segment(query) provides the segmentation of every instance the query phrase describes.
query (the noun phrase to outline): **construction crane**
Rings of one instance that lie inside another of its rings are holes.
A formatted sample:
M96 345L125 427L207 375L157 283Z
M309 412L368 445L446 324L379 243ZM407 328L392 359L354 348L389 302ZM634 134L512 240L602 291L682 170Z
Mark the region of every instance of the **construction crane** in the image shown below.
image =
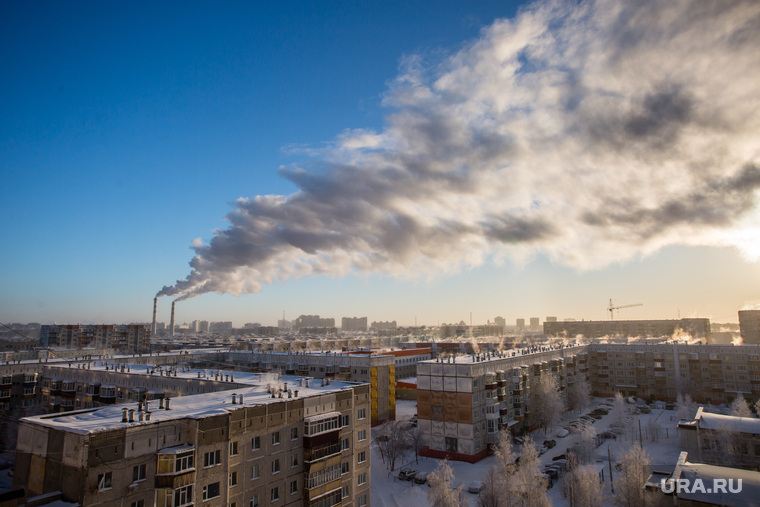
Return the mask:
M609 300L609 305L608 310L610 313L610 320L614 320L614 310L620 310L618 309L633 307L642 306L644 305L640 303L634 304L622 305L618 306L614 306L613 303L612 299Z

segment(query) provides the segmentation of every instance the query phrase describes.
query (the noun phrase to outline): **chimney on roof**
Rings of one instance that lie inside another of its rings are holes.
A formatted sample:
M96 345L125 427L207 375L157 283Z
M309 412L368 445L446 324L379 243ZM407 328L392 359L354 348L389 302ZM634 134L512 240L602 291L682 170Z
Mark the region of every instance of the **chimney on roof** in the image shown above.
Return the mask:
M165 403L165 410L170 410L170 398L166 398Z
M129 409L128 414L128 422L134 422L134 409Z
M124 423L128 422L127 414L128 410L126 407L124 409L123 407L122 421L120 422Z
M232 396L232 404L236 404L236 401L237 397L236 393L233 393Z
M239 397L239 404L242 405L243 405L244 401L244 397L243 394L240 394Z
M164 409L164 398L160 398L159 410L160 409Z

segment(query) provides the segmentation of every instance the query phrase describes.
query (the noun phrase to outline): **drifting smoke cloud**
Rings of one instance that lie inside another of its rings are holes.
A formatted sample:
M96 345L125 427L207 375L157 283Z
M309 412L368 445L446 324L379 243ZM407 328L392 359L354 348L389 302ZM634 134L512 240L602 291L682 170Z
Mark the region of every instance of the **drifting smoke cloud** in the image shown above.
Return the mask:
M704 0L620 1L599 0L576 2L548 1L524 9L515 19L498 21L483 31L481 37L442 62L428 63L420 56L407 57L384 102L391 109L384 132L349 131L319 156L320 172L281 168L281 174L300 189L289 196L267 195L239 199L228 216L229 228L217 231L208 244L196 241L189 277L158 292L181 300L207 292L250 293L278 280L308 275L376 272L400 276L430 276L508 258L520 262L540 253L554 262L587 270L651 253L667 245L735 245L751 258L758 256L760 165L760 5L755 1Z

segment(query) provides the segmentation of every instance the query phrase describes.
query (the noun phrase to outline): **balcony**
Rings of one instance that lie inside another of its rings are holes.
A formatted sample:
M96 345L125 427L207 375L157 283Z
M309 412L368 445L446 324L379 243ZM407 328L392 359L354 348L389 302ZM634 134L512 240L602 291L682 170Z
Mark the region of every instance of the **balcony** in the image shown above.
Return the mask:
M341 442L336 442L309 449L304 449L304 463L311 464L320 460L325 459L340 454L342 450Z

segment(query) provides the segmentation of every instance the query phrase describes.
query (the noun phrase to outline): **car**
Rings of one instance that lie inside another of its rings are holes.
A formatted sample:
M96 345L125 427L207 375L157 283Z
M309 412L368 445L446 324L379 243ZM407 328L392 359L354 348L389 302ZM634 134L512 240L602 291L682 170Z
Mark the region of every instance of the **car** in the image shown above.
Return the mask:
M607 430L600 433L598 436L604 440L611 439L616 440L617 437L615 433L609 430Z
M665 408L667 409L665 410L674 410L675 408L675 403L671 402L666 402Z
M567 458L567 454L561 454L552 458L552 461L566 460Z
M481 481L472 481L468 486L468 491L473 494L479 494L482 489L484 485L485 484Z
M569 434L569 430L563 428L559 430L557 434L557 438L564 438L568 436Z
M418 472L414 477L413 482L419 484L423 484L427 482L427 476L428 474L424 472Z
M551 449L556 446L556 440L551 439L549 440L545 440L543 443L543 445L547 447L549 449Z
M642 405L638 407L641 413L647 414L651 413L651 408L647 405Z
M400 480L409 481L413 480L419 471L412 469L408 468L404 468L399 472L398 477Z
M539 453L539 457L540 456L544 454L548 451L548 448L546 446L542 446L538 449Z

